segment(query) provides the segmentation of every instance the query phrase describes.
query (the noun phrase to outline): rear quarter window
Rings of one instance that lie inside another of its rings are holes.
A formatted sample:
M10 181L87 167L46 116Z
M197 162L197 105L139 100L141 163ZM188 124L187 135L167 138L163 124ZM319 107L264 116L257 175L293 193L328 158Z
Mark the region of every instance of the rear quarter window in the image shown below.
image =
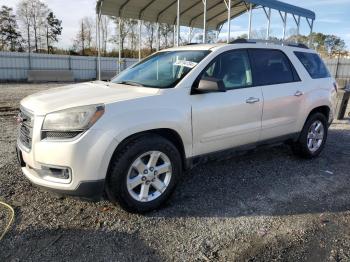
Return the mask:
M311 78L315 79L326 78L330 77L330 74L327 68L318 54L313 53L301 52L295 51L294 53L303 65L311 77Z

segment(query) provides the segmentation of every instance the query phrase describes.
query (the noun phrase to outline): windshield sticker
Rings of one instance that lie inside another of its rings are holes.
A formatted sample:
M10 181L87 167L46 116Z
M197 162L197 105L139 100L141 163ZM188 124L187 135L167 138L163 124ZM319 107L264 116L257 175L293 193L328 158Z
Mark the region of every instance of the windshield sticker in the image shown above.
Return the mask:
M181 66L190 68L194 68L197 64L198 63L190 61L182 60L178 60L173 64L176 66Z

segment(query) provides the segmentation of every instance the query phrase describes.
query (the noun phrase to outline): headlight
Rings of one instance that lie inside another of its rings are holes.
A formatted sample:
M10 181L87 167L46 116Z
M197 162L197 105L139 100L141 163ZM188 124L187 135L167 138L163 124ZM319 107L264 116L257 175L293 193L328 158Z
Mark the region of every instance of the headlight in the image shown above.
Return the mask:
M91 105L87 106L84 106L67 109L51 113L46 115L43 125L42 129L45 131L82 131L86 130L92 126L104 113L105 108L104 105Z

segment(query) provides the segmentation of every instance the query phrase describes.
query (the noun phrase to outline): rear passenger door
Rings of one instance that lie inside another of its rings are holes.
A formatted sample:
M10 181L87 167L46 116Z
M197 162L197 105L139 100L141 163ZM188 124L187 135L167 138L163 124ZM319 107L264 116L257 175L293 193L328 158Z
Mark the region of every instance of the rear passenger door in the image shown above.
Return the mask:
M260 139L261 141L286 135L292 134L297 132L297 122L301 107L303 91L300 79L294 67L285 53L280 50L270 49L250 49L249 53L252 64L253 77L255 86L261 86L264 99L262 122L262 127Z

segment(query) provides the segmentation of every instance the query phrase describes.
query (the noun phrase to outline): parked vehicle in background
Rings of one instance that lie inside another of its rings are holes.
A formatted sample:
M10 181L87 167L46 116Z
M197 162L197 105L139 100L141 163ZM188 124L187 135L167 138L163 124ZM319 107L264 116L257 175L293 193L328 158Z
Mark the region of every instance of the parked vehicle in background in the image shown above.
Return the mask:
M297 155L306 158L313 158L320 154L325 145L328 129L334 114L334 101L337 87L319 56L313 51L301 45L282 45L241 41L231 44L191 45L160 51L126 70L109 82L96 82L77 84L32 95L22 100L19 118L18 156L25 176L36 185L65 194L87 197L99 197L105 191L110 200L133 212L146 212L160 207L170 196L184 170L219 152L250 149L260 145L287 141Z

